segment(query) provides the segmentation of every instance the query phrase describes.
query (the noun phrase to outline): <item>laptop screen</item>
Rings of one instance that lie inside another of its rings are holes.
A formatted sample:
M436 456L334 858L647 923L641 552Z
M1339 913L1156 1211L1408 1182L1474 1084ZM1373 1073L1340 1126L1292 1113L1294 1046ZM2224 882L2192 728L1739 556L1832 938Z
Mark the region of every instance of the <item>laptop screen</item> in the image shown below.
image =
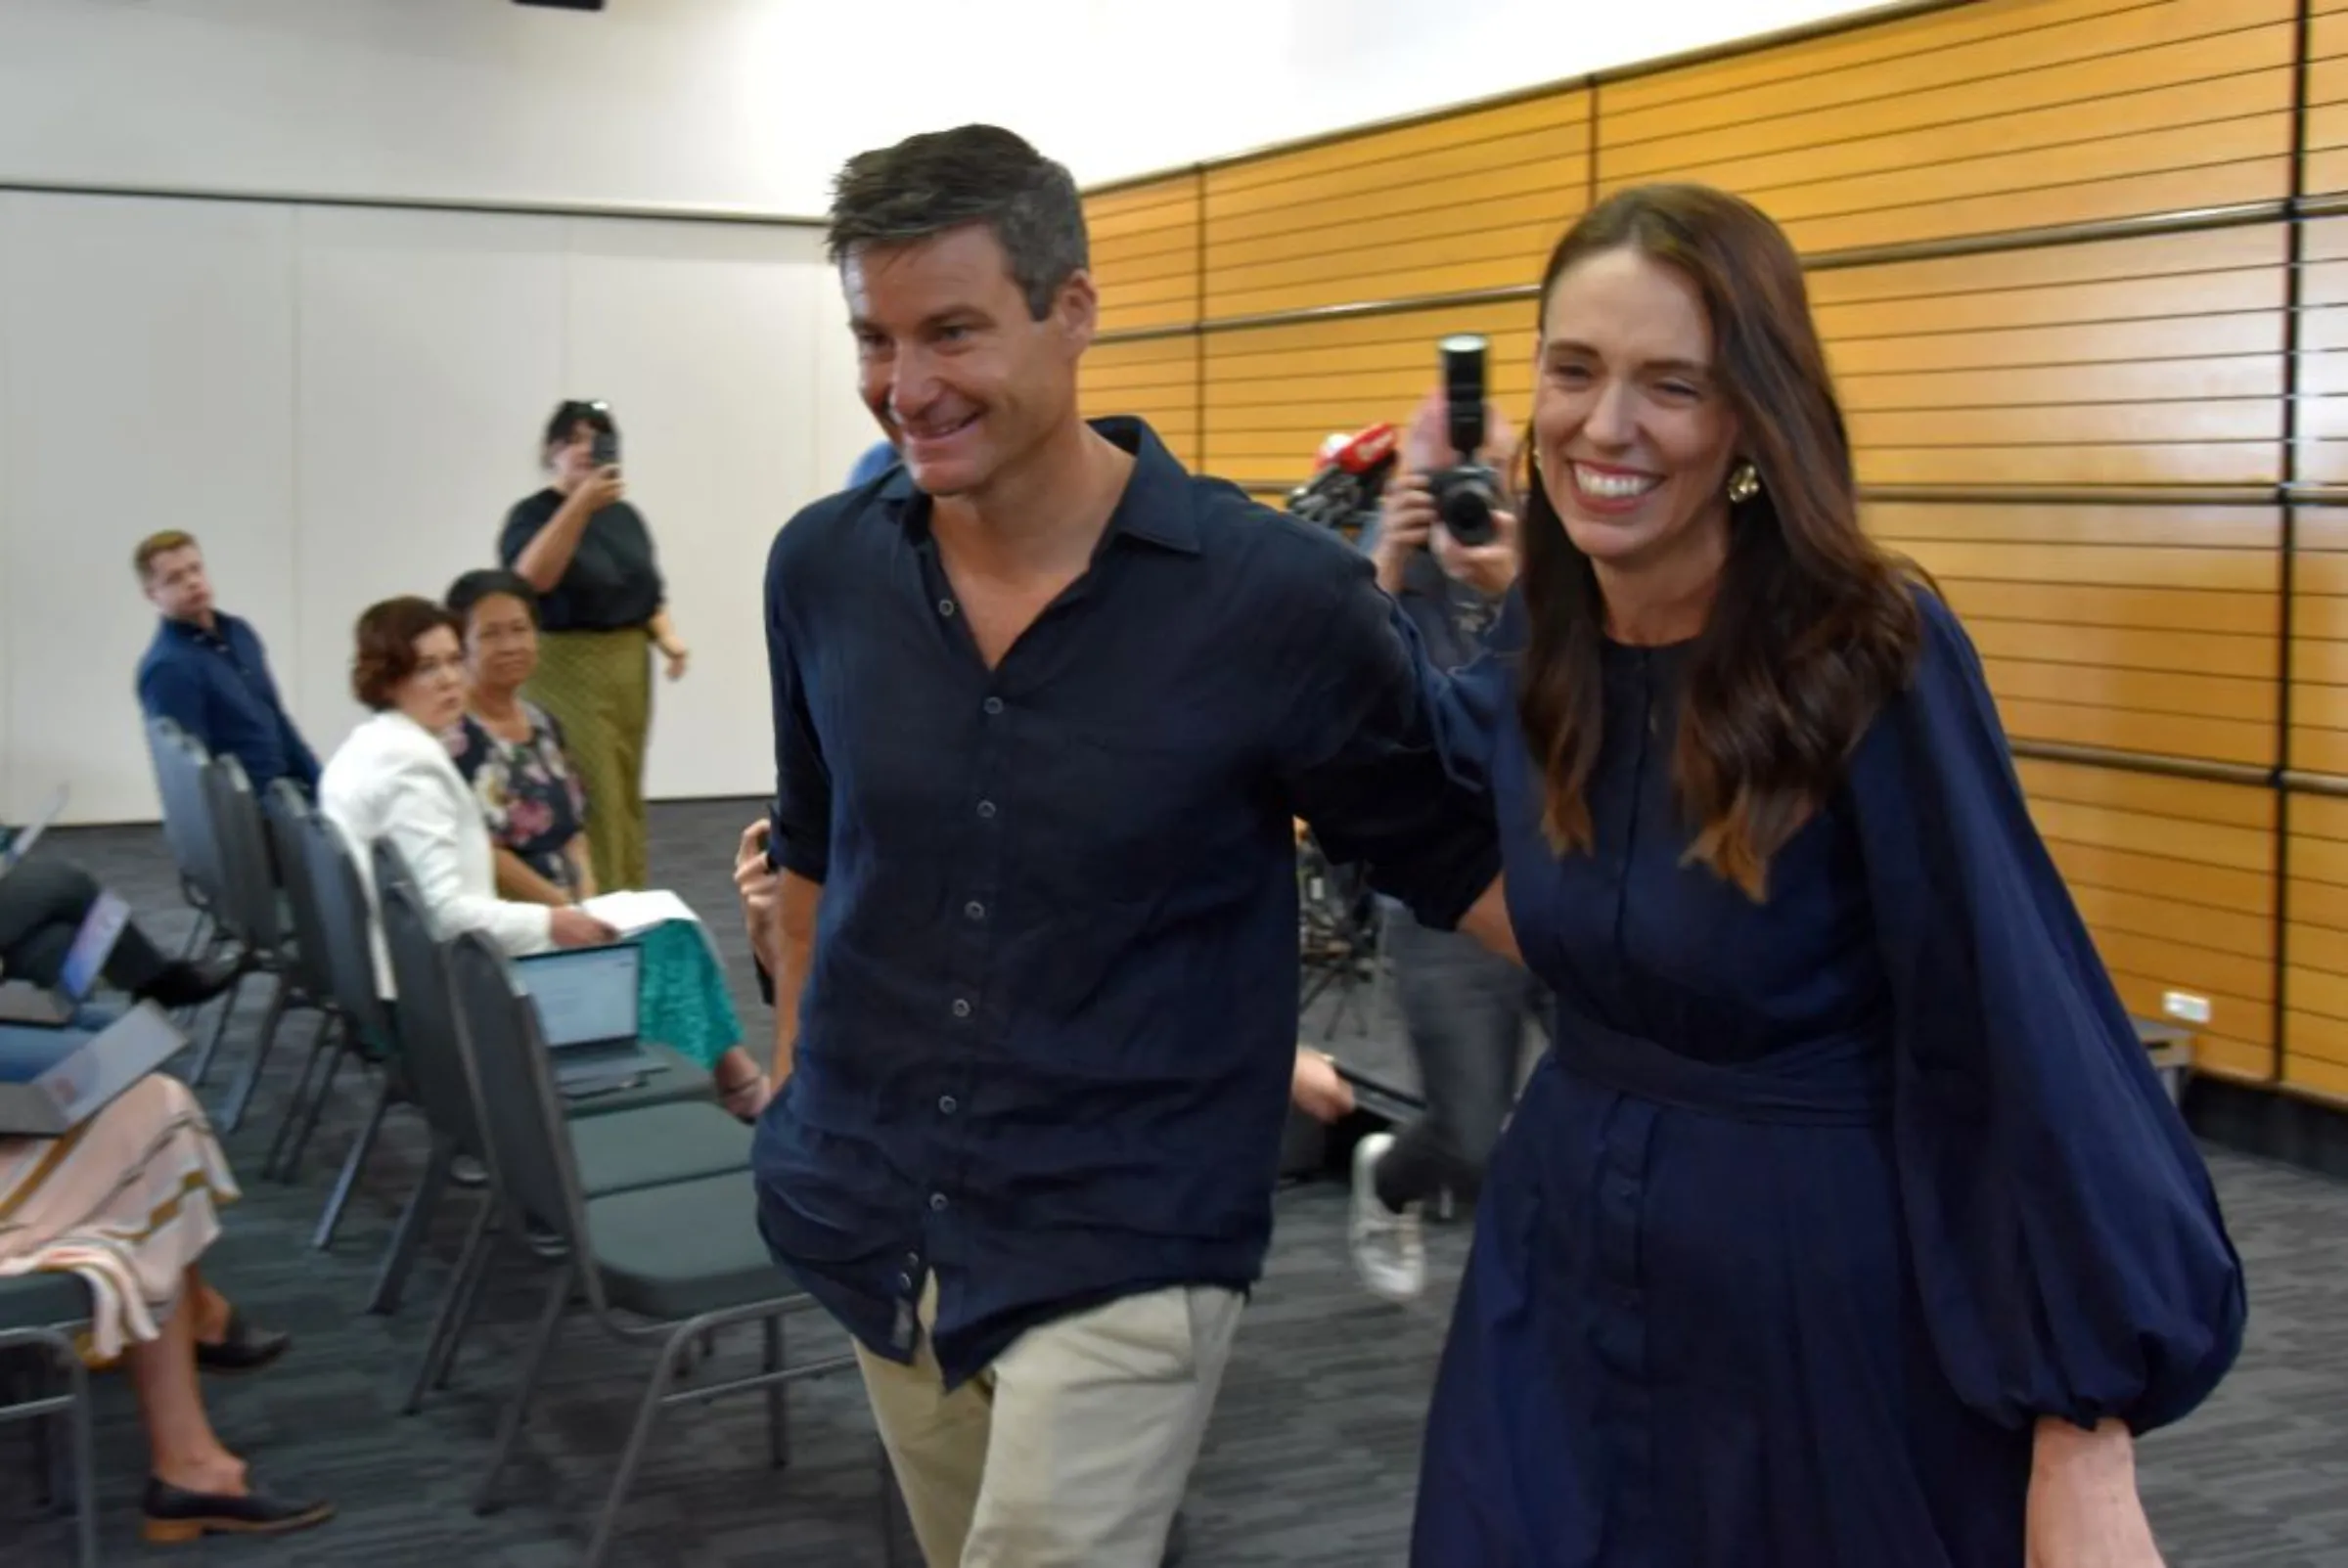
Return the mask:
M103 890L91 905L64 960L56 988L75 1005L88 1000L128 920L130 911L122 898Z
M517 970L537 1008L543 1036L550 1049L616 1041L634 1041L638 1036L642 949L634 944L618 944L531 956L517 963Z

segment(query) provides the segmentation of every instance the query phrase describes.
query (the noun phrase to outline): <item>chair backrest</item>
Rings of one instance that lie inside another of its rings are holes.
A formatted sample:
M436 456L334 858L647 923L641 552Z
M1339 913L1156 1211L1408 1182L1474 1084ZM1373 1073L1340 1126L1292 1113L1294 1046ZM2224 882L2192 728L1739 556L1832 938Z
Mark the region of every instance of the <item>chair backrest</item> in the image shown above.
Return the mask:
M365 887L351 852L340 831L321 813L311 812L305 820L306 862L320 920L335 1003L361 1037L384 1052L396 1052L399 1043L378 988L373 942L373 917Z
M221 875L222 900L216 912L232 935L255 951L275 954L286 942L276 874L259 804L240 761L231 754L212 757L200 772L215 833L215 844Z
M461 1023L451 999L446 951L434 938L404 858L388 840L377 840L372 850L376 895L398 1000L400 1048L409 1087L430 1125L453 1141L459 1152L484 1159L495 1177L495 1161L484 1148L474 1105L478 1095L459 1035Z
M171 721L158 719L149 728L166 836L185 886L197 903L208 909L222 897L222 875L209 804L203 783L203 765L210 759L202 745Z
M554 1228L576 1259L588 1259L583 1202L566 1127L534 1007L505 957L483 932L461 933L446 949L456 1011L463 1022L455 1037L471 1062L478 1124L496 1159L502 1197L518 1229L529 1219ZM594 1306L602 1307L598 1271L585 1267L580 1273Z
M315 810L291 779L281 778L272 783L264 798L264 822L291 919L291 969L297 988L306 999L322 1007L335 1006L335 990L324 921L319 909L310 867L307 822Z

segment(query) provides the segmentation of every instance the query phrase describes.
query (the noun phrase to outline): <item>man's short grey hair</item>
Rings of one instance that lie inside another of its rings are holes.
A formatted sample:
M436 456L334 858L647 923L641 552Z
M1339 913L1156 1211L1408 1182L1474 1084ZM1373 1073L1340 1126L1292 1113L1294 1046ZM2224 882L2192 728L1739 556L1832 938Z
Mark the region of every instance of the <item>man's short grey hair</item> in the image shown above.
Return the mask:
M888 148L865 152L849 159L835 180L828 234L829 254L836 266L861 246L908 244L965 225L984 223L994 232L1034 320L1044 320L1067 279L1090 264L1081 197L1067 168L1044 157L1016 133L990 125L972 124L946 131L918 134Z

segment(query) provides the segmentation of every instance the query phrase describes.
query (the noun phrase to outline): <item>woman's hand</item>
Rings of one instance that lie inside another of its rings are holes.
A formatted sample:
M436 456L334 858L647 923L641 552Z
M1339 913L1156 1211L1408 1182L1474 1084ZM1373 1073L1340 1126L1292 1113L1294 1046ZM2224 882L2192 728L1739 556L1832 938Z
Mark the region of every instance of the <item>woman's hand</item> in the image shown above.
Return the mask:
M1320 1052L1299 1046L1292 1072L1291 1099L1296 1108L1324 1123L1332 1123L1356 1108L1352 1087L1337 1071L1332 1058Z
M2108 1419L2091 1433L2060 1419L2043 1419L2037 1424L2026 1506L2026 1568L2162 1568L2162 1562L2137 1490L2132 1437L2121 1422Z
M665 674L667 679L673 682L682 678L687 670L690 657L690 648L680 640L672 637L658 645L665 661Z
M616 940L617 930L577 907L566 907L551 911L549 926L550 936L559 948L572 948L602 945Z
M590 516L625 498L625 483L618 467L606 467L593 470L579 482L570 499Z

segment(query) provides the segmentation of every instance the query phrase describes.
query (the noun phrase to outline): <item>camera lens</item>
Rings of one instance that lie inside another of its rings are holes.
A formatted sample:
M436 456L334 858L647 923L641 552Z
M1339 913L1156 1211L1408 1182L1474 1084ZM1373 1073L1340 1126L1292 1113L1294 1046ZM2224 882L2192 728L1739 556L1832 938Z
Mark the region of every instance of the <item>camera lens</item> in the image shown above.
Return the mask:
M1495 495L1478 475L1455 475L1452 483L1442 486L1437 498L1438 514L1446 530L1456 542L1468 547L1490 543L1495 535L1493 516Z

